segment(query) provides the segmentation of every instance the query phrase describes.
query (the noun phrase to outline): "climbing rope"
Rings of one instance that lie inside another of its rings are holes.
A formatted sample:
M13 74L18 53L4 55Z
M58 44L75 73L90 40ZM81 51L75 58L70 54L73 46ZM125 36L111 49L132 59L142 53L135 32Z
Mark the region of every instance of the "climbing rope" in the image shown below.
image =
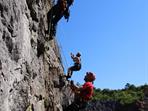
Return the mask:
M67 63L67 60L65 55L60 40L58 39L58 35L56 41L59 44L60 52L61 52L63 60L64 59L64 63L66 64L64 65L66 69L68 69L68 63ZM64 35L63 32L61 31L62 34L60 35L60 37L64 37L62 35ZM57 41L58 41L58 42Z
M49 36L51 36L51 30L52 26L53 14L53 10L52 9L54 5L54 3L52 3L51 6L50 11L51 9L50 17L48 19L49 24L48 22L48 28L47 33L48 31ZM49 12L48 11L48 13L49 13ZM48 15L47 14L47 16L48 16Z
M51 29L54 27L52 26L52 20L53 20L53 12L54 10L51 9L54 7L55 4L55 2L58 2L58 0L53 0L51 4L51 7L49 11L51 10L51 12L50 13L48 12L49 14L47 14L47 19L48 19L48 30L47 30L50 37L54 35L51 35L51 33L53 33L52 31L54 30ZM64 64L64 66L66 69L68 69L68 64L67 64L67 61L60 40L57 40L57 37L54 37L55 38L55 42L53 43L59 47L59 50L58 49L55 49L56 50L56 52L61 52L62 57L64 60L62 60ZM62 34L60 35L61 36L65 34ZM57 29L57 25L55 30ZM50 15L49 15L50 14Z
M46 33L47 34L49 35L49 39L51 36L52 31L51 33L52 29L51 31L52 26L53 14L53 8L55 4L55 0L51 1L50 4L51 7L48 11L47 16L48 28L47 26L48 30L47 28ZM49 14L50 14L50 15L49 16ZM45 27L45 29L46 29L46 28Z

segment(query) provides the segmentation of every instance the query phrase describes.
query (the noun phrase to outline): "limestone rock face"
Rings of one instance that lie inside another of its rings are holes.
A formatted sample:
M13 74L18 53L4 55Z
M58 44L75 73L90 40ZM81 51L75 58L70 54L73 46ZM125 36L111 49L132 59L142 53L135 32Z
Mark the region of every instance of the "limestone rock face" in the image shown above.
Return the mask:
M46 40L45 30L47 29L47 13L51 6L52 5L50 0L0 0L0 111L62 111L62 105L69 104L73 98L69 99L74 95L70 92L70 88L68 87L68 83L65 79L63 84L61 82L60 75L63 75L63 68L61 60L58 46L55 40L49 41Z

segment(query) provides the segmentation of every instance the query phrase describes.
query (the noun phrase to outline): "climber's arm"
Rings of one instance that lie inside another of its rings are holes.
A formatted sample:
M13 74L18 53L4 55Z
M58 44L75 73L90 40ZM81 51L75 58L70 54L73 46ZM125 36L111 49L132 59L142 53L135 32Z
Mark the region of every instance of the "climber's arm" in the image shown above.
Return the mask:
M70 53L72 59L76 58L74 56L74 54Z
M79 93L81 89L81 88L75 85L74 84L72 80L71 83L71 88L74 93Z

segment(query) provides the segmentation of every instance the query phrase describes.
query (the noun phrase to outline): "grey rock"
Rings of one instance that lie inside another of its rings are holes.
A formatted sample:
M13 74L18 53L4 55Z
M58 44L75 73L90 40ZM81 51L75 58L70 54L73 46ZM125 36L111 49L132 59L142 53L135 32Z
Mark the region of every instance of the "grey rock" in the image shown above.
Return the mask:
M55 40L51 41L45 40L45 28L47 25L47 11L51 8L50 4L51 0L0 0L0 111L62 111L62 105L68 105L73 99L72 93L68 93L71 91L65 80L59 78L60 75L63 75L63 66L61 61L61 57L58 45ZM53 80L57 81L57 84L61 87L56 87Z

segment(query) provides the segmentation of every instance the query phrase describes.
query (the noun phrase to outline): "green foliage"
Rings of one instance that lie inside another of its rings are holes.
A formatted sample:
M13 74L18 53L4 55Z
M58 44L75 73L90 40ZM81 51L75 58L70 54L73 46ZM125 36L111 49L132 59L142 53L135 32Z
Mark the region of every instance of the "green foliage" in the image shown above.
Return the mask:
M93 99L96 100L106 100L119 101L122 105L123 103L123 105L132 103L138 100L143 99L144 96L143 91L145 87L148 87L148 85L145 85L137 87L132 84L126 83L128 84L126 84L124 89L117 90L103 89L104 90L99 89L95 89L94 94L94 95Z

